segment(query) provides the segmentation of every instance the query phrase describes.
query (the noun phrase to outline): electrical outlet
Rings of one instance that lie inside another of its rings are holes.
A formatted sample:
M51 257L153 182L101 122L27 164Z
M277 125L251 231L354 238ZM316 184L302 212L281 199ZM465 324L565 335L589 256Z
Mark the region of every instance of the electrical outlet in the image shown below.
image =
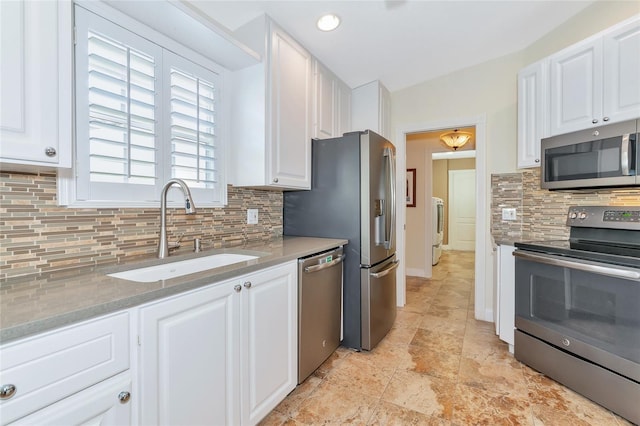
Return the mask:
M247 224L258 224L258 209L247 209Z
M502 220L510 221L514 221L517 219L517 215L516 210L515 208L503 208L502 211Z

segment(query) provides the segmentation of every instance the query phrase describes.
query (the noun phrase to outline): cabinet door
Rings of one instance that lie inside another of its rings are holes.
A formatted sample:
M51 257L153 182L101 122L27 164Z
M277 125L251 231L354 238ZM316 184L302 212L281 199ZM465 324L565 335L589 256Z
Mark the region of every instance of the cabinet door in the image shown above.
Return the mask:
M506 245L502 245L498 247L497 254L499 258L498 263L498 279L499 307L499 338L509 344L509 351L513 353L515 321L515 259L513 255L515 247Z
M239 380L239 311L240 295L235 291L233 282L225 282L140 308L140 383L141 423L147 425L218 425L239 423L239 390L237 384Z
M279 186L293 188L310 189L311 177L311 136L312 90L311 55L293 39L278 29L273 29L271 36L270 83L271 128L270 132L270 182Z
M337 131L335 135L337 137L341 136L345 133L352 131L351 122L351 89L346 84L339 80L336 87L336 121Z
M550 57L550 87L551 93L550 116L550 135L555 135L588 128L594 124L601 124L602 106L602 37L594 37L586 40L560 52Z
M71 3L66 1L36 2L28 1L4 2L0 3L0 37L2 41L0 68L2 95L0 103L0 154L1 162L32 165L71 167L71 50L72 46Z
M89 425L112 426L123 426L131 424L131 410L132 402L130 373L126 372L121 375L102 382L19 420L11 425Z
M518 74L518 151L517 164L518 168L533 167L540 167L540 145L541 139L544 135L545 124L548 120L547 98L546 94L547 70L548 62L540 61L521 70Z
M296 277L296 261L245 277L242 294L243 301L242 360L243 365L242 392L242 424L255 424L274 408L295 388L297 380L297 295L298 289Z
M637 19L609 32L605 33L604 38L604 120L612 122L616 122L640 117L640 19Z
M336 81L332 74L323 66L318 61L314 61L315 65L315 80L316 88L315 93L316 97L315 108L315 137L320 139L325 138L329 138L337 136L336 131L336 116L335 112L336 96Z

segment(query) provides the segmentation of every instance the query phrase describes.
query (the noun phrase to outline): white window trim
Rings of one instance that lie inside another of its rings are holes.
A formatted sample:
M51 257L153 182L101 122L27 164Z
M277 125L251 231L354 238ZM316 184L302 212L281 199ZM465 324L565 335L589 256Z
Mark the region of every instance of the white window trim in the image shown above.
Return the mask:
M164 49L212 72L219 75L218 109L222 112L218 121L218 133L221 141L220 148L220 160L223 165L223 169L219 175L220 184L222 188L220 201L202 201L196 202L196 207L222 207L228 205L227 182L228 167L229 113L231 105L227 91L229 71L211 60L115 9L99 1L75 0L76 5L96 14L133 33L148 40ZM158 199L136 201L92 200L79 200L76 185L77 173L76 126L74 113L73 138L73 167L69 169L59 169L57 180L57 197L59 205L74 208L153 208L158 207L160 200L160 191L153 195ZM165 148L169 142L165 137L165 127L161 122L158 131ZM167 169L166 163L170 156L164 155L157 166L163 171ZM172 197L167 200L170 207L183 207L183 201L171 201ZM73 110L76 110L76 97L74 96ZM160 119L164 121L164 113L161 112ZM163 178L169 180L169 174ZM165 184L161 183L160 188Z

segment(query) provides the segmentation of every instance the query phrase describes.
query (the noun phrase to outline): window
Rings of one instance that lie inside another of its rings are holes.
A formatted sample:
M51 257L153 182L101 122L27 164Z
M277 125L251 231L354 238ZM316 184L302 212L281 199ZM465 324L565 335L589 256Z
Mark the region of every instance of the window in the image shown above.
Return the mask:
M76 167L75 178L64 179L69 187L66 205L125 207L157 205L162 187L167 180L174 177L185 180L192 192L196 206L220 206L226 204L226 187L223 137L220 125L220 91L222 79L219 68L205 60L202 65L176 54L149 40L148 31L143 37L76 5ZM179 205L183 201L177 190L173 195Z

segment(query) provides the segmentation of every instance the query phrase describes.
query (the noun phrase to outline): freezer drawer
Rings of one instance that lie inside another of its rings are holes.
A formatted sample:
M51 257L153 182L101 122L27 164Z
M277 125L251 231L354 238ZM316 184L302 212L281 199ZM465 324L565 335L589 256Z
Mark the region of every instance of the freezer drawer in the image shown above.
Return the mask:
M361 283L362 297L361 301L362 321L362 349L371 350L384 338L393 325L396 317L396 270L398 266L398 261L395 255L373 267L361 269Z
M330 356L340 344L342 301L342 287L344 254L342 248L329 251L299 260L299 304L298 353L299 357L298 368L298 383L302 382Z

